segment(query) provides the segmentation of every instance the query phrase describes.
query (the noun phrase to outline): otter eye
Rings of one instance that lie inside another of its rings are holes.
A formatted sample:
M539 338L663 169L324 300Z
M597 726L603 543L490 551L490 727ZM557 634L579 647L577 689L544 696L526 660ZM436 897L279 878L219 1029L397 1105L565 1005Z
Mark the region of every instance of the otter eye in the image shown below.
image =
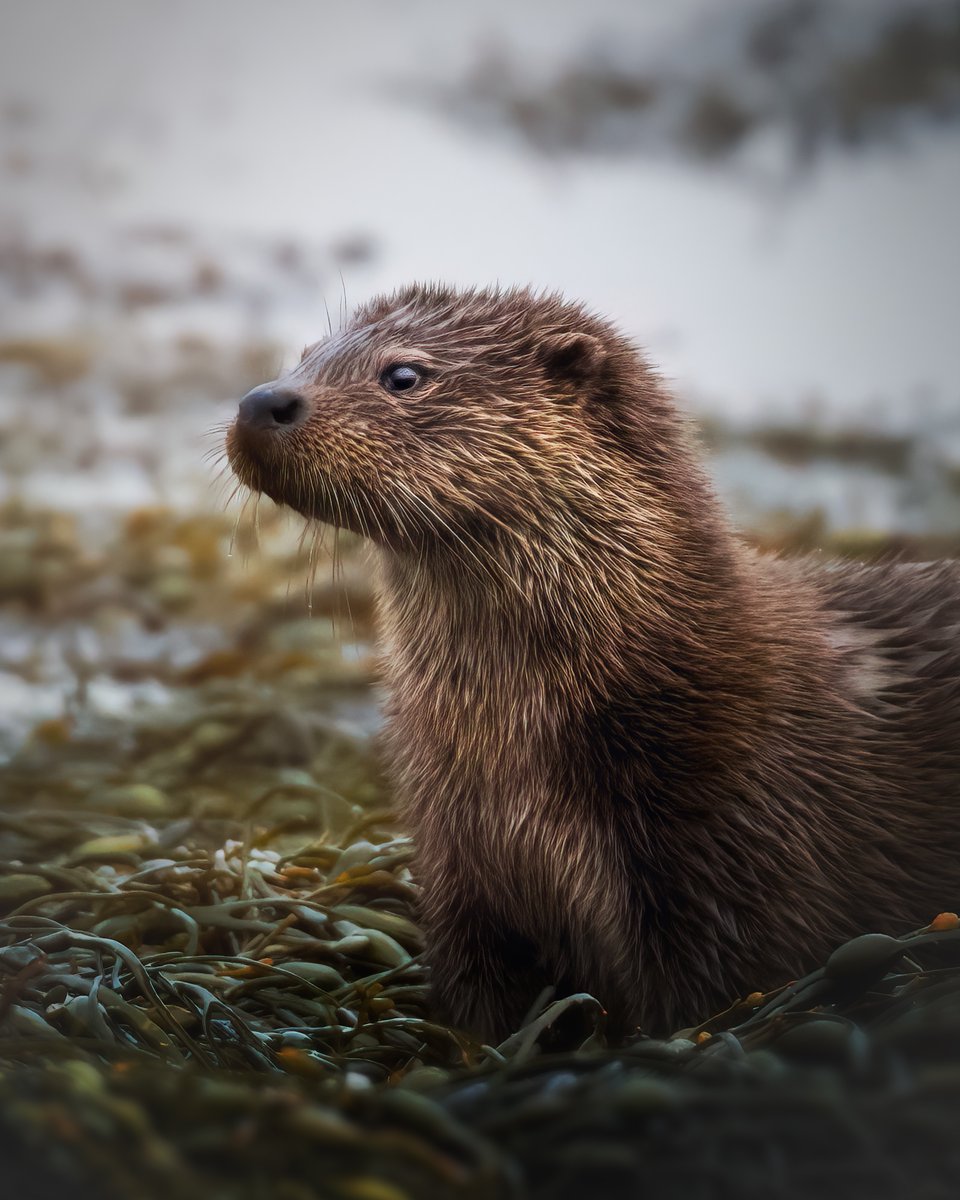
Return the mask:
M422 375L418 369L408 364L393 364L381 373L380 381L383 387L390 392L403 392L411 390L421 382Z

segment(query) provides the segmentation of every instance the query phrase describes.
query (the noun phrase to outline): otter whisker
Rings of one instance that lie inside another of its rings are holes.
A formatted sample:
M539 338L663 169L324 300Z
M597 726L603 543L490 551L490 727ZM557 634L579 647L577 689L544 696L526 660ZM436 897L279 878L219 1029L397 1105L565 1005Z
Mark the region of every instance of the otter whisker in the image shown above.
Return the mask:
M254 493L247 491L240 509L237 514L231 533L228 546L228 557L233 557L240 527L252 498ZM239 483L236 488L229 498L228 503L233 499L237 492L243 486Z
M312 612L313 605L312 584L312 578L314 566L314 547L316 536L313 521L308 517L304 519L296 545L298 563L304 556L304 547L309 533L311 539L309 548L306 552L306 570L304 578L304 603L309 616Z
M228 508L232 500L243 485L236 482L229 474L229 464L223 464L218 470L211 482L211 487L216 505L224 511Z
M338 274L340 279L342 296L340 318L340 329L342 330L349 314L349 310L344 276L342 270L338 268Z
M497 591L499 591L502 581L498 573L493 570L489 563L480 558L464 537L459 534L447 520L408 487L403 480L397 479L395 484L428 518L432 522L450 534L454 541L466 554L471 561L484 572Z
M306 523L300 540L301 546L308 529L311 534L311 539L308 553L307 568L304 584L304 592L306 608L309 615L313 616L316 578L318 568L326 530L324 525L314 520Z
M401 544L416 544L411 537L403 518L402 507L397 497L396 502L383 484L378 484L379 493L385 505L390 519L398 532ZM418 552L422 557L423 549L421 545Z

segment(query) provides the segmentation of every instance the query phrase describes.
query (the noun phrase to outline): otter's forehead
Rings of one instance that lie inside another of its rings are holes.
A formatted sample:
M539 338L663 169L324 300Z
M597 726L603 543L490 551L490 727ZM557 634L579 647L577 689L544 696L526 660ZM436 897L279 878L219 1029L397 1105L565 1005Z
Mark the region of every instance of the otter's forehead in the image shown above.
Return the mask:
M364 320L361 312L354 316L348 325L307 349L301 361L288 376L289 383L299 383L323 375L329 376L344 372L351 367L362 369L379 361L383 352L408 339L413 335L415 327L410 315L399 310L394 314L388 314L375 319Z
M290 382L299 383L322 376L330 380L381 371L391 361L414 355L442 366L468 362L488 350L512 351L522 355L532 338L599 325L579 304L571 304L555 293L537 293L528 288L494 289L456 289L447 287L414 285L387 296L378 297L359 308L344 327L309 349L300 365L291 373Z
M293 382L324 375L329 377L350 371L382 368L384 356L418 353L434 357L439 361L456 361L485 345L498 344L509 338L516 338L526 322L521 322L502 297L491 294L446 294L419 293L380 299L358 310L346 326L310 348L288 379Z
M367 330L373 337L433 341L442 339L471 341L527 326L532 316L530 299L525 305L517 305L515 296L491 292L428 291L407 292L379 300L359 310L348 328L355 331Z
M333 333L326 339L309 348L298 366L290 374L291 381L304 379L333 371L339 365L361 362L373 357L383 340L382 331L376 324L356 327L349 327Z
M529 287L460 289L438 286L413 285L389 296L380 297L361 308L354 319L356 326L371 326L400 333L423 336L430 334L479 338L492 334L523 336L531 331L561 328L579 328L594 321L581 304L569 302L556 292L538 292Z

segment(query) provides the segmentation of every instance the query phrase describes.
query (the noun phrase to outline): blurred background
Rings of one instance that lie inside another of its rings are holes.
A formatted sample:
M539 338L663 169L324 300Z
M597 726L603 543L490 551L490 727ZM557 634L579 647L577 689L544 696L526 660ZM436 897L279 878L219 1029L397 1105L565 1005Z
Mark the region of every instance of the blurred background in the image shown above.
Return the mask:
M0 47L0 755L34 754L140 711L157 712L195 684L302 669L338 687L339 716L369 731L369 595L363 563L344 542L340 588L315 535L261 503L256 517L220 470L218 428L250 385L273 377L337 316L371 294L416 279L552 286L589 302L643 344L701 425L718 488L746 535L766 546L861 555L954 553L960 545L960 5L953 0L597 0L493 0L470 6L423 0L132 3L125 0L3 2Z

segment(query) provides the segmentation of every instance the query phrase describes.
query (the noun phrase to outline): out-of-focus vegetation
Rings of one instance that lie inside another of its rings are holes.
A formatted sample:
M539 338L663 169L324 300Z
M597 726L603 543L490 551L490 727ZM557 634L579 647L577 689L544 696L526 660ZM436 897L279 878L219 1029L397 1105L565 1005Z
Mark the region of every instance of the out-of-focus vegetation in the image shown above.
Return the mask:
M960 6L953 0L922 3L838 4L829 0L788 0L775 4L748 4L692 25L671 51L655 62L638 50L633 57L620 41L598 39L546 78L537 78L503 45L486 50L469 77L444 94L445 106L475 125L510 128L543 152L677 152L705 162L725 160L762 135L775 135L789 148L795 165L809 165L831 146L848 149L905 141L916 130L932 125L955 126L960 114Z

